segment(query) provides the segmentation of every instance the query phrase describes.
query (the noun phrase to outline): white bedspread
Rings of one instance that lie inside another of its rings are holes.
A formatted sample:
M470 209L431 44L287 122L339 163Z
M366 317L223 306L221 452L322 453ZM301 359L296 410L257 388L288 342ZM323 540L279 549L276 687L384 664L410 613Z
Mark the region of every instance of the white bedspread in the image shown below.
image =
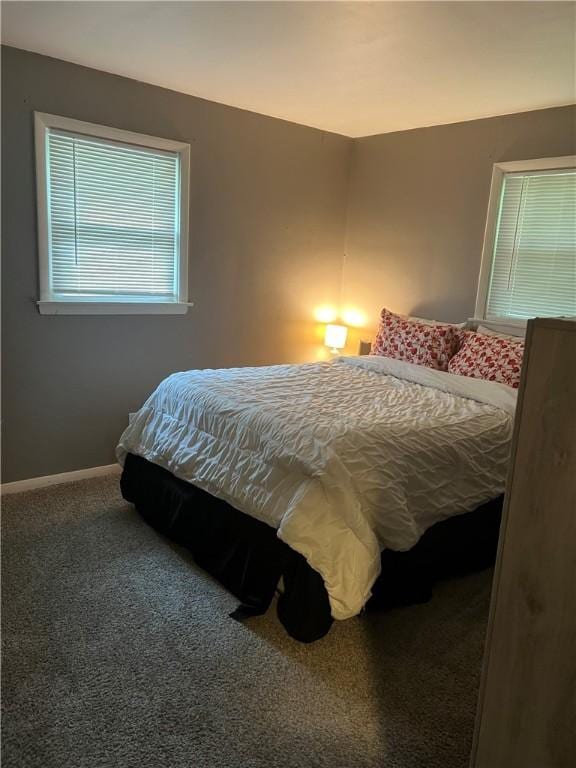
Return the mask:
M382 357L346 357L328 363L182 372L166 378L131 420L116 450L121 464L128 452L139 455L277 529L280 538L303 555L324 580L334 618L344 619L361 612L380 569L381 549L409 550L432 523L468 511L504 492L516 392L504 385L444 373Z

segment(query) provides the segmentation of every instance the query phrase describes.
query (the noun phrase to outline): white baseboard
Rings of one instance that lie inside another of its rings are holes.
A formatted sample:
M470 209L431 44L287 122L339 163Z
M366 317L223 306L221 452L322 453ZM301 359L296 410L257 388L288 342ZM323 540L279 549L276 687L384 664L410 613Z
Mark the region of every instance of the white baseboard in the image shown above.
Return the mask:
M117 464L112 464L46 476L38 477L7 483L0 485L0 491L2 495L11 494L65 483L114 474L120 474L122 470L121 466Z

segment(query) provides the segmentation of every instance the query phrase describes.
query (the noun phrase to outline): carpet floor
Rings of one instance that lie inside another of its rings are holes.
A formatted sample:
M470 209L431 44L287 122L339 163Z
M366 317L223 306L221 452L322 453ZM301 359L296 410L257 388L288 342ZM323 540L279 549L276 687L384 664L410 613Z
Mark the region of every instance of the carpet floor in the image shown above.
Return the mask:
M117 478L103 478L9 496L3 500L3 757L6 768L373 768L466 768L470 751L492 573L486 572L438 584L432 602L336 623L327 637L310 646L289 639L272 609L264 616L239 623L228 617L238 601L192 563L190 556L148 527L120 496Z

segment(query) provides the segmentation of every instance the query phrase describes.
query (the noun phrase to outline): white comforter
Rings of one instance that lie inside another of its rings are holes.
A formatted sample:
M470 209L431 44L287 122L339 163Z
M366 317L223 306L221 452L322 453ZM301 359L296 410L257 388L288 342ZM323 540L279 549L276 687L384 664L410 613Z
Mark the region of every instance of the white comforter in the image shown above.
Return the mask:
M409 550L429 526L452 515L468 511L504 492L516 392L504 385L444 373L382 357L346 357L328 363L182 372L166 378L131 420L116 450L121 464L128 452L140 455L277 529L280 538L303 555L324 580L334 619L345 619L360 612L379 573L381 549Z

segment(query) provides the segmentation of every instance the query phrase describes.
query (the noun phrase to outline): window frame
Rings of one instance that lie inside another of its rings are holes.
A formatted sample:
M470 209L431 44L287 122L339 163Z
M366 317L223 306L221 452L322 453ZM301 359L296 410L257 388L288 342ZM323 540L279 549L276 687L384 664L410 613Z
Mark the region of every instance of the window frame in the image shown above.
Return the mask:
M487 324L496 324L503 330L509 330L516 333L527 326L528 319L516 319L508 317L495 317L487 318L486 314L497 226L503 183L505 175L511 173L576 168L576 154L566 156L552 157L528 160L495 163L493 167L480 270L479 274L474 318L470 318L473 322Z
M190 145L183 142L161 138L41 112L34 112L36 168L37 223L39 279L39 299L37 303L40 314L58 314L77 315L98 314L102 315L119 314L184 314L192 304L188 300L188 253ZM55 296L51 291L49 198L47 164L48 160L47 141L50 129L58 129L95 138L100 138L150 149L158 149L177 153L179 157L178 257L175 264L177 272L177 301L162 301L120 300L113 298L83 299L63 299Z

